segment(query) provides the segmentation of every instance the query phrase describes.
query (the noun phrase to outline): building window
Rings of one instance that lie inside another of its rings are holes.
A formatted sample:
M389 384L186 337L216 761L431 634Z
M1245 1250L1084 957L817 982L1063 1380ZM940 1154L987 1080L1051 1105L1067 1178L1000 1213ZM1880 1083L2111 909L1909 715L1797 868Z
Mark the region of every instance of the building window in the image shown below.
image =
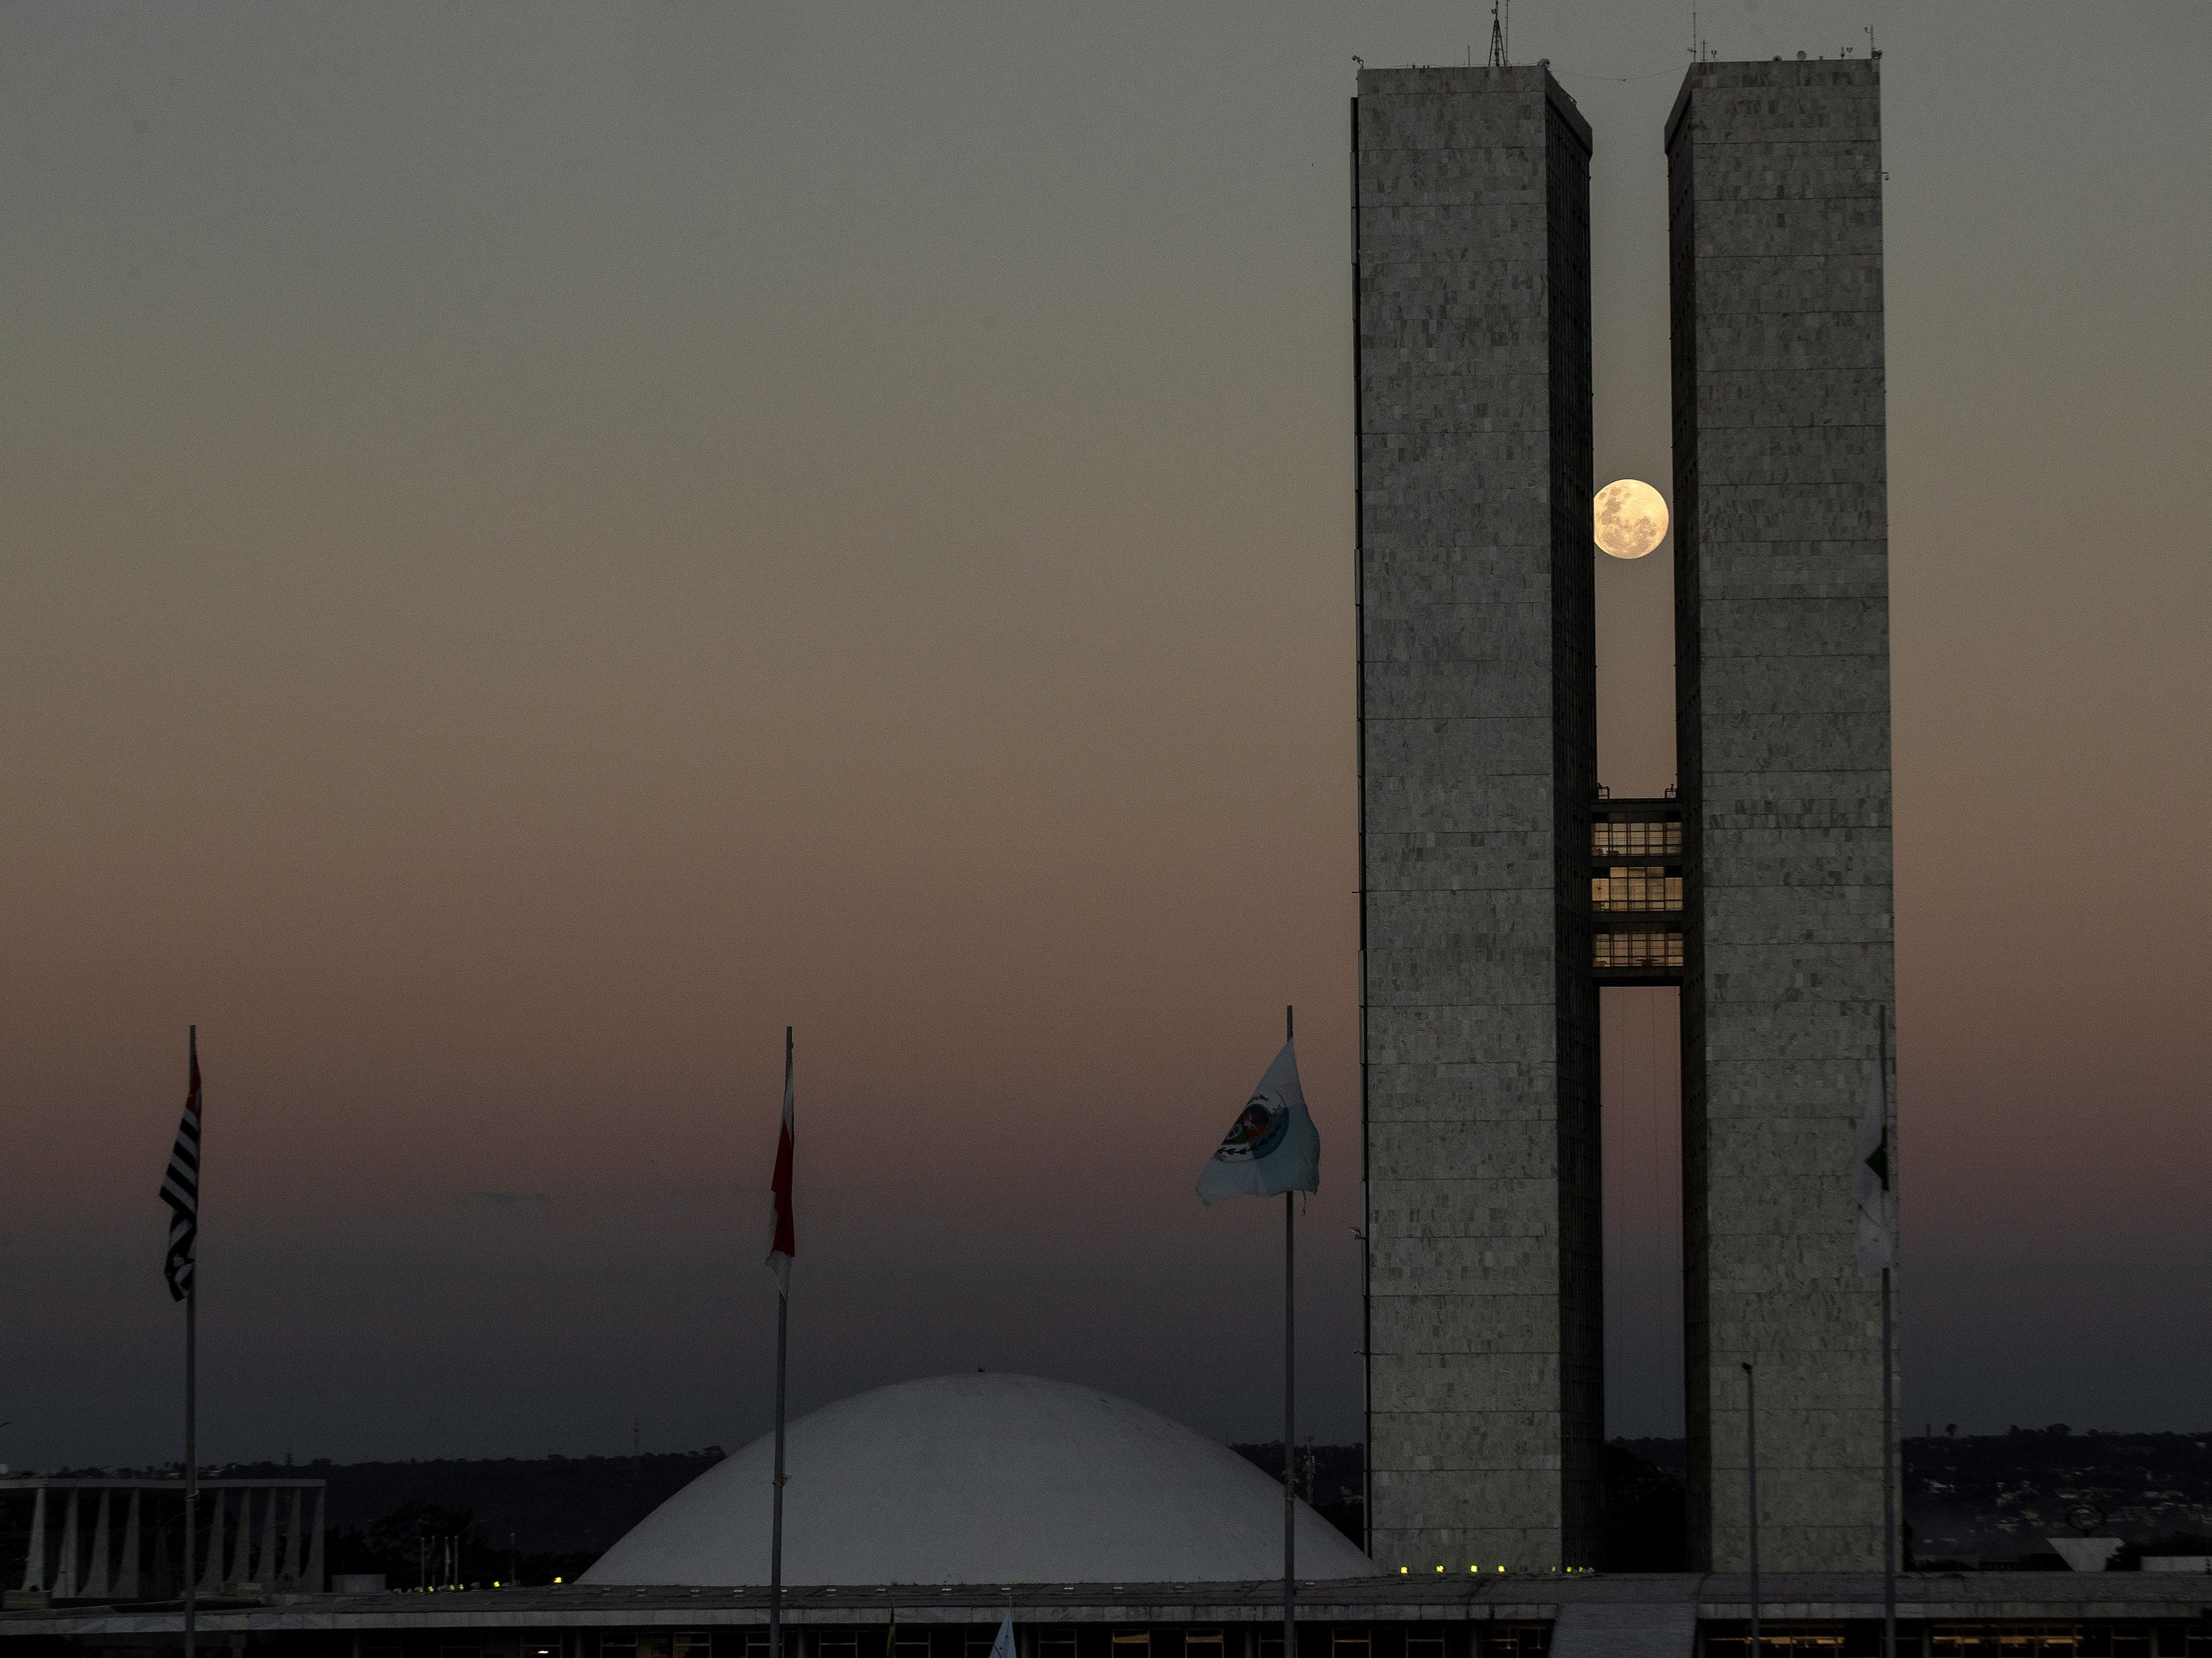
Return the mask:
M1761 1655L1784 1654L1789 1658L1842 1658L1847 1650L1844 1633L1839 1628L1776 1628L1762 1626L1760 1641ZM1705 1650L1713 1658L1751 1658L1748 1629L1746 1624L1728 1634L1708 1634ZM2007 1644L2002 1649L2007 1658L2016 1653L2033 1652L2037 1649ZM1911 1650L1911 1637L1901 1631L1899 1643L1900 1654ZM2075 1650L2070 1644L2062 1649L2070 1654Z
M1368 1631L1362 1625L1333 1627L1331 1649L1332 1658L1370 1658L1370 1643Z
M1149 1629L1123 1629L1115 1631L1112 1637L1111 1658L1151 1658L1151 1639Z
M1592 905L1598 911L1680 911L1683 904L1682 876L1669 873L1664 866L1617 865L1592 879Z
M2068 1658L2196 1658L2212 1650L2212 1633L2180 1624L2142 1623L2011 1624L1978 1625L1937 1625L1929 1631L1926 1651L1934 1658L2045 1658L2045 1655L2066 1655ZM1739 1650L1747 1646L1747 1641L1738 1638Z
M1442 1631L1416 1629L1407 1632L1406 1639L1406 1658L1444 1658L1444 1638Z
M1680 968L1683 965L1683 935L1679 932L1599 932L1594 936L1593 966L1598 970Z
M1682 851L1682 824L1679 821L1623 820L1598 819L1592 825L1592 856L1600 860L1615 857L1652 857L1680 860Z
M1041 1629L1036 1634L1035 1658L1076 1658L1076 1634L1073 1628L1063 1626Z
M673 1638L673 1658L710 1658L711 1645L710 1637L706 1632L688 1631L677 1633Z
M1551 1626L1547 1624L1516 1624L1508 1623L1478 1626L1474 1646L1479 1658L1545 1658L1548 1653Z

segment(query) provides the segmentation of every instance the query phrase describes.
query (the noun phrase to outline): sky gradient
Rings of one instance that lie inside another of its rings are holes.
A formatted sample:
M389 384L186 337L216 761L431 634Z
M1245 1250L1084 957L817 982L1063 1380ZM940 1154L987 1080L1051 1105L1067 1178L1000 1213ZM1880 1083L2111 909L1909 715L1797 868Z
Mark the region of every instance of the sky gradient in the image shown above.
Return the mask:
M784 1025L798 1027L800 1145L793 1386L799 1410L884 1381L980 1364L1096 1381L1227 1438L1278 1433L1278 1217L1271 1205L1198 1206L1191 1183L1297 1008L1324 1182L1302 1226L1306 1427L1330 1441L1358 1435L1356 889L1346 109L1352 66L1479 58L1474 7L736 8L13 6L0 16L0 266L9 296L0 434L0 1461L37 1468L176 1456L180 1321L161 1284L160 1179L197 1020L207 1082L202 1442L211 1458L526 1454L741 1442L768 1423L773 1292L760 1265ZM2198 5L1711 3L1698 17L1722 57L1884 49L1906 1422L2195 1429L2212 1423L2212 911L2207 383L2212 383L2212 18ZM1547 57L1593 125L1598 471L1669 490L1662 125L1687 58L1688 8L1522 3L1513 56ZM1672 993L1607 996L1608 1425L1628 1435L1680 1429ZM1670 565L1601 564L1601 771L1620 794L1673 780Z

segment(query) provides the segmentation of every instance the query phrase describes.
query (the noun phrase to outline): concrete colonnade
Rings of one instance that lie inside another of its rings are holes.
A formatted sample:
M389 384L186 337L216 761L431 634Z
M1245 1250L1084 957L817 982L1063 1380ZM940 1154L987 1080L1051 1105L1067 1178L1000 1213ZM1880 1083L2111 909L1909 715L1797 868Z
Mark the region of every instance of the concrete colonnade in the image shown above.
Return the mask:
M181 1480L40 1479L0 1482L0 1498L29 1489L31 1513L20 1587L64 1600L168 1599L181 1592L179 1565L184 1513ZM326 1489L321 1481L202 1482L195 1562L198 1589L209 1595L250 1583L266 1590L320 1590L325 1581ZM50 1487L61 1499L58 1527L48 1527ZM260 1528L255 1531L258 1492Z

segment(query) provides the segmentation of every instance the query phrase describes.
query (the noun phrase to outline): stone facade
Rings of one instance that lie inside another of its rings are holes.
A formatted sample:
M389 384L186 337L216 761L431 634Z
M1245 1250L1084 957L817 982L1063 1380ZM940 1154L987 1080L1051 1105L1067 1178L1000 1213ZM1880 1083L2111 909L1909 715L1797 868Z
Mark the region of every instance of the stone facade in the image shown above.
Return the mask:
M1602 1379L1596 1019L1589 882L1595 779L1587 127L1544 69L1363 70L1354 124L1370 1552L1383 1567L1534 1570L1597 1564ZM1772 1571L1872 1570L1881 1564L1880 1281L1853 1261L1852 1146L1893 994L1878 65L1847 61L1696 64L1669 123L1680 801L1640 804L1681 819L1686 1333L1692 1551L1700 1569L1741 1570L1747 1559L1744 1361L1759 1375L1761 1564Z
M1881 1565L1882 1430L1878 1277L1856 1269L1850 1166L1883 1012L1893 1000L1879 64L1832 61L1696 64L1668 123L1674 371L1679 747L1687 890L1683 1017L1686 1387L1692 1565L1740 1571L1748 1557L1744 1361L1757 1366L1761 1568L1776 1571L1872 1570Z
M1383 1567L1536 1570L1595 1564L1603 1399L1595 984L1589 966L1588 862L1595 769L1588 127L1545 69L1363 70L1354 134L1359 476L1360 709L1371 1553Z

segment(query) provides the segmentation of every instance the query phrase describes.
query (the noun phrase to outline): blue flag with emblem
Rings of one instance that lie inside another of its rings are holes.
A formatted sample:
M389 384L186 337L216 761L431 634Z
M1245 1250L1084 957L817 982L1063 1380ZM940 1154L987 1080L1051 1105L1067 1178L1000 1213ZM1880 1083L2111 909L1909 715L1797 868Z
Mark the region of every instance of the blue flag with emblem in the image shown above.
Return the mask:
M1303 1095L1292 1042L1286 1041L1222 1143L1203 1168L1197 1185L1198 1196L1208 1205L1235 1196L1270 1197L1290 1192L1315 1192L1318 1188L1319 1141Z

